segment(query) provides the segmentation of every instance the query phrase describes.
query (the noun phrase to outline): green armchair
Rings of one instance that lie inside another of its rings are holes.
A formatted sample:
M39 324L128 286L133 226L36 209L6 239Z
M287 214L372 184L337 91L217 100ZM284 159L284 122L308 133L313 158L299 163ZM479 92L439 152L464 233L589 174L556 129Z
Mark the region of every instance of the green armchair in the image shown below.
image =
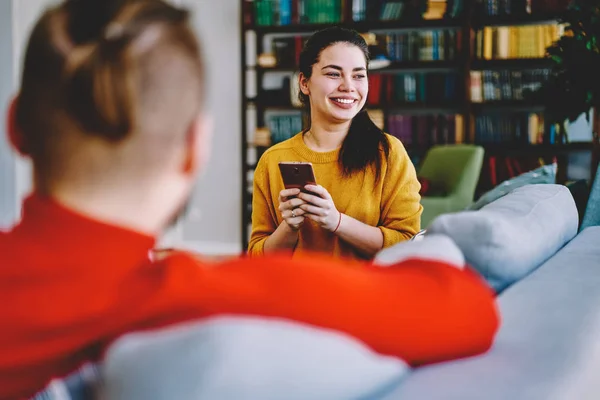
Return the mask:
M476 187L479 179L484 157L484 148L474 145L459 144L457 145L441 145L432 147L427 153L418 173L418 177L427 179L433 186L444 189L444 196L422 196L421 201L423 208L421 220L421 227L426 228L432 220L440 214L462 210L472 203Z

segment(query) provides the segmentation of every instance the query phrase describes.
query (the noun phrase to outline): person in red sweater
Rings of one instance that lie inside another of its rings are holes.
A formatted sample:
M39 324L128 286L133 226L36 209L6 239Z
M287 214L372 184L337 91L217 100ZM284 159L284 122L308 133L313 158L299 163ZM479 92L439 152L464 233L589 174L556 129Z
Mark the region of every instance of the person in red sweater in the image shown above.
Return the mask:
M493 293L476 273L439 262L412 259L387 268L318 256L306 256L293 260L283 255L235 259L208 266L193 255L178 252L156 259L149 256L159 236L184 206L209 154L210 120L203 107L204 71L198 41L189 25L187 11L158 0L98 1L67 0L46 11L37 22L28 41L20 89L8 112L8 133L15 148L33 161L34 192L24 201L22 219L10 230L0 234L0 399L21 399L33 395L54 378L67 375L86 362L101 361L103 351L122 334L223 314L273 316L345 332L381 353L401 357L413 366L477 354L490 348L499 323Z

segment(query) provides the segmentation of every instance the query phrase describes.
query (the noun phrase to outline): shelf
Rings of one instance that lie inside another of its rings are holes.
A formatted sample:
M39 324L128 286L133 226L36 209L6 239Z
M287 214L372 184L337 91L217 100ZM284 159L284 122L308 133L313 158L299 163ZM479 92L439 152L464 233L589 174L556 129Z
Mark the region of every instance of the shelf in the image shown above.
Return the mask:
M433 103L411 102L405 103L395 103L391 104L369 105L368 109L382 109L391 112L402 112L402 111L435 114L461 113L465 111L466 107L465 105L459 102L449 103Z
M574 151L583 151L592 150L593 146L593 142L573 142L575 143L557 144L532 144L526 143L522 144L516 143L483 143L479 145L484 147L487 155L525 154L528 153L534 155L551 155L571 152Z
M310 33L331 26L341 26L354 29L360 32L367 32L395 30L406 30L444 28L459 29L463 23L463 19L437 19L435 20L397 20L375 21L338 22L315 24L298 24L265 26L247 26L243 28L246 30L253 30L258 34L293 33Z
M297 107L292 105L288 103L273 103L261 100L254 97L245 99L249 103L254 103L256 107L259 107L265 110L267 109L278 110L289 110L300 111L305 110L301 107Z
M503 69L515 69L522 70L526 69L549 68L553 66L553 60L549 58L517 58L515 59L499 59L487 60L477 59L471 61L471 70L480 70Z
M479 103L471 103L474 112L489 111L511 111L515 112L522 111L541 111L545 108L544 105L530 102L523 100L502 100L498 101L486 101Z
M367 104L367 109L376 109L390 111L418 111L430 113L461 113L465 111L466 107L465 105L457 102L449 103L433 103L411 102L404 103L376 104ZM286 104L267 104L263 103L260 103L260 107L265 110L279 110L302 111L305 109L304 108ZM256 102L256 98L248 98L247 102Z
M425 102L401 102L405 88L383 85L380 93L392 89L391 96L384 95L373 98L378 104L367 104L367 110L381 110L386 123L389 115L425 116L430 115L462 115L463 138L475 138L476 119L490 115L507 118L545 111L543 101L532 96L523 87L521 100L484 101L479 103L470 102L469 71L508 71L510 76L515 71L553 68L554 63L550 58L477 59L473 35L478 34L486 27L536 25L561 23L562 11L530 14L486 16L480 2L466 2L464 15L451 19L426 20L406 17L402 20L388 21L349 21L315 24L297 24L281 26L267 26L241 25L243 82L251 78L253 86L242 86L242 112L255 105L256 120L251 125L265 126L270 115L302 113L304 119L307 115L303 109L292 106L288 95L283 91L279 97L270 82L286 77L297 71L297 66L290 64L268 68L245 65L248 60L258 60L258 51L267 50L270 40L280 37L299 37L306 38L316 31L333 26L339 26L380 35L438 30L452 30L456 32L457 47L452 60L420 61L392 61L387 67L369 70L369 75L393 76L405 73L448 74L457 75L456 96L450 100L444 100L445 79L435 86L426 86L428 95ZM592 143L546 144L530 144L524 141L516 142L482 143L488 155L530 156L535 159L555 156L559 159L565 158L569 152L593 150ZM251 200L251 194L247 193L250 173L256 166L247 158L255 154L247 152L247 133L245 129L242 135L243 150L244 200ZM429 144L415 141L404 145L410 156L418 161L430 148ZM244 203L242 226L246 244L248 237L246 230L251 214ZM246 87L256 88L256 98L249 98ZM380 5L377 1L365 0L367 5ZM254 51L253 58L247 58L246 50ZM350 15L352 11L346 9L344 15ZM254 74L246 74L248 70L253 68ZM246 129L246 118L242 123L242 128ZM427 84L438 81L427 79ZM255 34L248 36L248 31Z
M424 72L433 72L454 71L460 68L458 61L437 60L435 61L403 61L393 62L387 67L370 71L371 74L380 73L407 72L413 71Z
M256 69L257 73L261 74L272 72L288 72L292 73L297 71L297 67L293 66L282 66L268 67L264 67L256 66Z
M540 13L535 15L529 14L524 14L520 15L516 14L505 15L485 16L474 17L474 22L473 27L475 29L487 26L504 26L527 25L536 25L557 22L560 17L559 13Z
M433 61L398 61L392 62L389 66L382 68L369 70L371 74L385 73L404 72L416 71L421 72L433 72L454 71L460 68L461 65L457 61L439 60ZM257 73L262 74L272 72L293 72L297 71L297 67L291 66L259 67L258 65L256 68Z

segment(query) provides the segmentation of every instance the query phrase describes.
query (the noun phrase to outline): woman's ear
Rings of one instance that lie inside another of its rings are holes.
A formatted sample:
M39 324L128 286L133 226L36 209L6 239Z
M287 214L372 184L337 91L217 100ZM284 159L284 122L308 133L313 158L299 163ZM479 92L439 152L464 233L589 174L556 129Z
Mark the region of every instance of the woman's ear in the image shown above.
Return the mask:
M298 77L299 85L301 92L305 95L310 95L310 91L308 87L308 78L302 73L300 73Z
M9 104L7 112L7 133L9 142L18 153L23 156L27 156L28 154L25 145L25 139L22 131L18 125L17 120L17 114L18 96L15 96Z

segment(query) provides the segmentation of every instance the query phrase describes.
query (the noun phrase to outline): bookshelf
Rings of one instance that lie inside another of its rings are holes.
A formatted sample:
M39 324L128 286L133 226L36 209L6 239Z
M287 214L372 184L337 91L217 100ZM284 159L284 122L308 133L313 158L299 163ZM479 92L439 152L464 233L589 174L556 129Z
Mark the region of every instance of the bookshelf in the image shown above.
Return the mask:
M491 157L525 157L564 161L570 152L591 150L592 143L566 143L559 129L543 122L543 106L528 99L527 90L534 90L546 77L551 61L544 58L545 49L561 32L557 23L560 11L567 7L563 0L420 0L409 2L378 0L242 0L242 174L243 178L242 241L247 246L250 230L253 171L259 158L268 147L300 131L307 117L293 99L296 60L304 39L315 31L331 25L344 26L375 37L379 48L389 61L388 66L369 71L370 91L366 105L373 119L389 133L401 138L416 165L432 144L451 143L474 143L482 145ZM480 191L490 188L483 171Z

